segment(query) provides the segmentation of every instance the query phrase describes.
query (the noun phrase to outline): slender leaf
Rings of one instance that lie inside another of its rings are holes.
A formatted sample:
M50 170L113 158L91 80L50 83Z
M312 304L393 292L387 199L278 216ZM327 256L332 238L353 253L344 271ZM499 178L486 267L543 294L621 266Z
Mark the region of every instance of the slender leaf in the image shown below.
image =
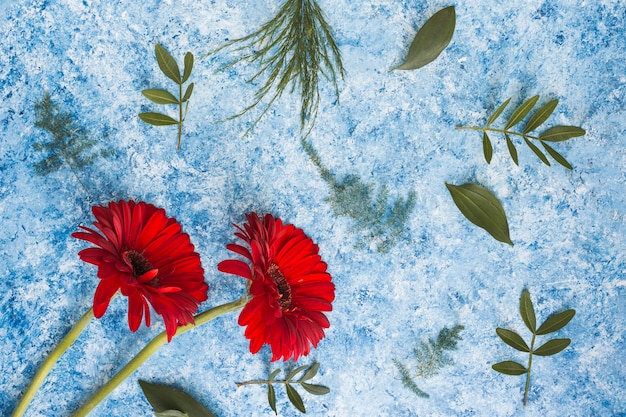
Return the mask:
M178 100L174 95L167 91L162 89L146 89L142 90L142 94L147 98L152 101L158 104L179 104Z
M192 53L188 51L185 55L184 60L184 65L183 76L181 82L181 84L186 82L191 74L193 68L194 62L194 57Z
M412 70L420 68L435 60L449 44L452 38L455 28L456 19L454 6L450 6L436 12L430 19L429 18L416 35L411 45L406 60L395 70Z
M138 115L143 121L149 124L156 126L162 126L178 124L179 122L169 116L163 114L152 112L145 112Z
M536 318L529 291L524 289L520 298L520 314L524 322L529 330L535 334L536 330Z
M491 125L500 115L507 106L511 100L511 98L509 98L504 102L503 102L487 121L487 127Z
M319 362L314 362L307 370L304 374L300 379L301 382L311 379L316 376L320 366Z
M164 47L159 44L155 44L155 53L158 65L162 72L169 78L178 84L182 84L181 79L180 71L178 65L174 59L167 51Z
M159 412L155 412L155 417L189 417L189 415L180 411L176 410L166 410L168 411Z
M524 140L526 144L537 156L543 163L549 166L551 165L549 161L539 148L526 138L524 136Z
M470 183L458 186L445 183L456 205L464 216L472 223L484 229L497 240L512 245L514 245L509 236L508 222L503 207L493 193L479 185Z
M530 350L528 346L521 336L519 336L516 332L509 330L501 328L496 328L496 332L501 339L507 344L512 347L520 351L525 352L529 352Z
M276 369L270 373L268 380L270 382L272 382L277 375L281 372L281 369Z
M559 153L550 146L544 142L542 140L541 143L545 149L552 157L555 161L563 166L568 169L572 170L573 168L565 158Z
M511 157L516 165L519 165L518 160L518 155L517 150L515 146L511 140L508 134L505 133L505 136L507 147L511 156Z
M215 415L208 410L188 394L175 388L162 385L154 384L142 380L138 380L146 398L156 412L163 412L173 410L178 410L184 412L190 417L215 417Z
M288 397L290 401L297 409L303 413L307 413L301 397L299 393L289 384L285 384L286 389Z
M558 99L553 99L545 104L533 114L526 124L522 132L524 134L528 133L534 130L546 121L553 112L558 104Z
M292 370L286 377L286 381L291 381L294 377L295 375L308 367L308 365L302 365L304 366L300 366Z
M512 361L503 361L492 365L492 369L498 372L508 375L521 375L527 372L526 368L522 365L516 362Z
M506 125L504 130L507 130L521 121L530 111L535 105L539 98L539 95L536 95L523 102L520 106L515 109Z
M185 92L181 101L183 103L189 100L189 98L190 98L194 88L194 83L190 83L187 87Z
M576 137L583 136L586 132L585 130L579 127L573 126L566 126L558 125L560 126L555 126L543 132L539 137L542 141L543 140L550 142L555 142L564 141Z
M306 391L314 395L323 395L327 394L331 391L328 387L320 385L314 384L310 384L302 381L301 385Z
M276 397L275 390L272 384L268 384L268 402L272 410L277 414L276 401Z
M483 135L483 150L485 159L488 164L489 164L492 158L493 152L493 148L490 140L486 132L484 130Z
M539 328L536 333L538 335L543 335L555 332L559 330L569 323L576 313L574 309L571 309L555 314L548 318Z
M548 356L553 355L560 352L566 348L571 343L571 339L566 338L562 339L554 339L550 340L532 352L536 355L541 356Z

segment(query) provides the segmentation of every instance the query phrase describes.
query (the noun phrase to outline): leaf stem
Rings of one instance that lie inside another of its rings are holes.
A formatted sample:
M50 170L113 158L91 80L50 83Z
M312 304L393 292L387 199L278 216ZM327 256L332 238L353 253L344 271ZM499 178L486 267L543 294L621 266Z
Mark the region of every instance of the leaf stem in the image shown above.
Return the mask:
M74 325L53 351L47 357L33 378L30 384L13 412L12 417L19 417L23 415L31 401L54 365L60 357L75 341L83 331L90 320L94 317L92 308L90 308Z
M456 130L465 130L488 131L496 132L510 135L520 136L524 138L536 140L541 141L541 138L512 131L502 129L498 129L485 126L486 127L470 126L456 126Z
M129 376L135 372L148 358L167 342L167 333L164 331L151 340L143 349L89 399L71 416L76 417L84 417L100 403L104 399L122 382ZM185 326L180 326L174 336L175 337L180 335L223 314L236 310L242 307L249 301L249 295L245 295L240 298L232 302L220 305L203 312L194 317L195 324L189 324Z
M180 82L179 85L179 112L178 133L178 140L177 151L180 151L181 145L182 130L183 118L183 103L182 101L183 97L182 82Z
M536 335L537 334L533 332L530 349L527 370L527 377L526 381L525 388L523 403L524 407L526 406L527 402L529 388L530 384L531 372L532 359L534 346Z

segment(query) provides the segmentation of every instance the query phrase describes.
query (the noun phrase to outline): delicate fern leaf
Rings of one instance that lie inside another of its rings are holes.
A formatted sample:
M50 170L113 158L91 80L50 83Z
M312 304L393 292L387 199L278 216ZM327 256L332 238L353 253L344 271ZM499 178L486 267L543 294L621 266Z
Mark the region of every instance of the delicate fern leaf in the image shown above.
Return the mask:
M300 395L291 385L287 383L285 386L289 401L302 413L306 413L306 410L302 399Z
M532 352L536 355L541 356L550 356L560 352L569 346L571 342L571 340L567 338L563 339L554 339L550 340Z
M536 95L523 102L520 106L515 109L512 114L504 129L507 130L521 121L531 110L535 105L539 98L539 95Z
M512 159L517 166L519 166L518 159L518 155L517 150L515 146L511 140L508 134L505 133L505 137L508 150Z
M508 345L520 351L525 352L529 352L530 350L528 346L521 336L514 332L506 329L501 328L497 328L496 331L497 335Z
M271 383L269 384L268 385L268 402L272 410L277 414L276 401L276 397L275 390Z
M551 142L556 142L568 140L575 137L583 136L586 132L585 130L579 127L573 126L555 126L550 128L541 134L539 137L540 140Z
M147 98L155 103L160 104L179 104L178 99L176 99L174 95L169 92L165 90L159 89L146 89L142 90L142 94Z
M491 161L493 153L493 148L490 140L486 132L483 132L483 151L486 162L489 164Z
M155 44L155 53L158 65L162 72L170 79L178 84L182 84L180 70L177 63L174 58L170 55L164 47L159 44Z
M520 298L520 304L519 308L520 314L523 320L527 327L532 333L536 333L536 318L529 291L524 289Z
M548 318L537 330L536 335L543 335L555 332L559 330L569 323L576 313L576 310L570 309L554 315Z
M185 55L184 60L184 65L183 76L181 82L181 84L186 82L190 76L191 75L194 63L194 57L192 53L188 51Z
M163 114L152 112L145 112L138 115L140 119L149 124L156 126L162 126L178 124L179 122L171 117Z
M511 100L511 98L509 98L504 102L503 102L491 116L488 120L486 125L487 127L491 125L501 114L507 106Z
M327 394L331 391L328 387L320 385L314 384L310 384L305 382L301 382L300 385L308 392L314 395L323 395Z
M545 104L533 114L526 124L522 132L524 135L534 130L546 121L553 112L558 104L558 99L553 99Z
M523 138L526 144L536 155L542 162L548 166L550 166L551 165L549 161L546 157L536 145L535 145L526 138L525 137Z
M423 391L418 387L413 379L410 374L410 372L406 366L405 366L399 361L395 359L391 359L399 371L402 377L401 380L402 382L407 388L418 396L424 398L429 398L429 394Z
M570 170L574 169L573 168L565 158L559 153L550 146L544 142L542 140L541 142L542 145L545 149L556 162L560 164L566 168Z
M516 362L512 361L503 361L492 365L492 369L498 372L503 374L516 376L517 375L521 375L527 372L527 369L522 365Z

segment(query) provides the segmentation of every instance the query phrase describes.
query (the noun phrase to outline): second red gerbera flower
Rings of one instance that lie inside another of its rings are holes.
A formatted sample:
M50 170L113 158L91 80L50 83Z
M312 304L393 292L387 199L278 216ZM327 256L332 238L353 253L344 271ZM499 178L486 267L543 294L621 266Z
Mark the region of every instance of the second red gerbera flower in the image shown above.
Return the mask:
M335 288L331 275L327 273L327 266L318 253L318 247L302 230L292 225L283 225L282 221L268 214L261 220L255 212L246 216L247 221L242 228L238 226L235 235L244 241L248 247L235 244L226 245L228 249L246 258L249 263L239 260L226 260L219 263L218 269L223 272L233 274L251 280L250 291L252 298L243 309L239 318L239 325L246 326L245 335L250 341L250 352L257 353L264 344L268 344L272 351L272 361L282 358L287 361L292 355L295 360L310 353L310 345L316 346L324 336L324 329L329 327L329 322L324 312L331 311Z

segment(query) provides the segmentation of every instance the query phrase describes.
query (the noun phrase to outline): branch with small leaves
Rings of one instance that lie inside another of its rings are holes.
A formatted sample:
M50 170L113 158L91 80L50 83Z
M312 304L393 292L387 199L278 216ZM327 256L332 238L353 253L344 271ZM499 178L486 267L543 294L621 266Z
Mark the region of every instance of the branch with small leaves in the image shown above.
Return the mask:
M494 132L503 134L511 157L515 164L518 165L518 152L510 136L517 136L522 138L524 142L544 164L551 166L550 162L540 148L533 143L533 141L540 143L547 153L558 163L571 170L572 166L566 159L546 142L561 142L576 137L583 136L586 132L582 128L574 126L554 126L544 131L538 136L529 135L544 123L554 111L558 103L557 99L550 100L538 109L527 121L521 132L516 132L511 129L525 118L535 106L539 98L538 94L525 101L514 110L503 129L491 128L493 122L500 116L510 102L511 98L502 103L489 118L486 125L482 127L472 126L459 126L455 128L482 131L482 137L483 151L486 162L490 164L493 153L493 147L487 132Z
M555 314L551 316L537 328L536 325L536 318L530 295L528 290L523 290L520 300L520 314L526 326L532 333L532 337L530 347L519 334L513 331L501 328L496 329L497 335L508 345L519 351L529 353L529 357L527 367L515 361L505 361L494 364L492 367L495 371L508 375L518 376L526 373L526 382L523 401L524 406L526 406L530 384L531 370L533 355L542 356L550 356L559 353L570 345L571 341L569 338L557 338L549 340L538 348L535 348L535 341L537 336L549 334L558 331L568 324L575 314L575 310L571 309Z
M308 383L307 381L315 377L319 369L320 364L316 362L311 365L306 365L297 367L287 374L285 380L276 380L275 378L282 371L279 369L272 371L267 380L260 380L243 382L237 383L237 387L248 385L268 385L268 401L272 410L277 414L275 384L284 385L289 400L301 413L306 413L306 411L302 398L293 385L300 385L306 391L314 395L324 395L329 393L330 389L326 386ZM302 376L297 380L293 379L301 372L303 372Z
M142 94L148 99L154 103L164 105L173 104L178 105L178 120L164 114L153 112L143 112L138 115L144 122L156 126L178 125L178 141L177 150L181 149L181 143L183 124L187 114L189 104L189 100L193 91L194 83L189 83L183 94L183 85L189 78L193 69L194 57L190 51L186 53L184 59L184 67L182 77L178 65L174 58L159 44L155 44L155 54L159 67L164 74L178 85L178 98L168 91L163 89L150 89L142 90Z

